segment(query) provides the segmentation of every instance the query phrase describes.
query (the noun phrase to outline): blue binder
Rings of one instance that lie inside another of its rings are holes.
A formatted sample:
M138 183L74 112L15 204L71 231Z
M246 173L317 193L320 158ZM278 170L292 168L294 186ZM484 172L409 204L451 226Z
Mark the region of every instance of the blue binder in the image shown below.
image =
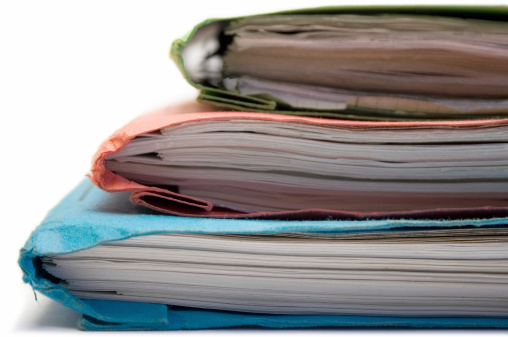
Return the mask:
M81 329L92 330L171 330L217 328L248 326L271 328L360 327L392 328L396 327L427 328L508 328L508 318L385 317L322 315L282 315L250 314L174 307L160 304L131 302L81 299L70 293L42 269L40 257L62 254L86 249L108 241L119 240L141 235L166 233L233 234L249 234L295 232L333 233L441 227L508 225L508 218L475 219L467 220L385 220L359 221L288 221L191 218L162 215L131 204L124 193L109 194L99 189L86 179L81 183L50 212L44 221L31 235L21 252L19 262L24 274L24 281L32 286L34 290L83 314L78 324Z

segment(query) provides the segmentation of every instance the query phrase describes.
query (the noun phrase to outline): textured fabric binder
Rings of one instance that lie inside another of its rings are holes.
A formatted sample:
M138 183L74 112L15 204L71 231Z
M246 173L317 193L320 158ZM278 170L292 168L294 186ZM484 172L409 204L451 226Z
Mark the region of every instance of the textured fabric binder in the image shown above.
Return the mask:
M506 226L507 218L459 220L382 220L360 221L289 221L214 219L176 217L151 213L145 209L131 204L126 199L124 193L110 194L100 190L88 181L84 181L51 211L43 222L33 233L22 250L19 262L24 274L24 280L36 291L84 314L79 323L80 328L92 330L167 330L220 328L238 326L252 326L272 328L361 327L464 328L508 328L507 318L471 317L386 317L337 315L271 315L238 313L175 307L159 304L101 300L84 300L72 294L41 267L41 259L46 256L85 250L104 243L144 235L163 233L224 234L269 234L290 232L313 233L353 233L358 232L444 228L463 226L478 228L485 226Z

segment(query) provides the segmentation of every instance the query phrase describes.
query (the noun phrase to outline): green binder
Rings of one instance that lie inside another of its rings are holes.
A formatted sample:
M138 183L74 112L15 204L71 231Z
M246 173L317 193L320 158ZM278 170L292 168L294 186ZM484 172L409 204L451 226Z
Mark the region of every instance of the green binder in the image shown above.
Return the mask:
M376 17L387 15L394 17L439 17L449 19L479 20L485 22L501 23L507 28L508 11L506 6L423 6L379 6L363 7L355 6L314 8L244 17L217 19L209 19L195 26L189 34L173 42L170 55L177 65L188 82L200 91L198 101L214 104L227 109L320 117L351 119L376 120L406 120L461 119L479 119L505 117L508 113L508 94L500 99L505 103L499 108L474 109L467 113L451 110L415 113L393 108L374 108L363 105L352 105L348 103L344 109L301 108L288 105L285 101L268 93L246 94L228 90L222 84L212 83L208 80L196 80L189 72L189 65L192 61L184 54L190 49L198 49L213 38L218 44L216 50L208 53L222 57L235 37L224 33L231 24L247 18L261 18L266 19L278 17L288 17L296 15L307 17L321 15L351 15ZM372 94L377 97L379 93Z

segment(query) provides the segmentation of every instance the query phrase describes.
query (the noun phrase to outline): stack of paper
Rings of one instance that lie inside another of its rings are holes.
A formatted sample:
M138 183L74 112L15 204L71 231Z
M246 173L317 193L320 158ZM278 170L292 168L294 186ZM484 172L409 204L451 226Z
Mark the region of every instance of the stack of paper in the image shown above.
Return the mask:
M445 7L381 8L322 9L230 19L205 21L172 47L171 54L190 84L200 89L199 102L177 105L140 116L111 135L94 156L89 180L79 185L48 216L23 247L20 262L26 280L33 288L83 313L80 328L109 330L144 329L191 329L238 326L295 327L508 327L508 117L508 27L505 7Z
M410 16L362 16L358 15L254 17L241 20L232 24L225 33L235 36L224 57L223 75L226 86L236 83L234 88L242 93L260 93L263 81L267 81L270 86L270 94L291 100L290 105L297 108L331 109L324 104L333 101L336 109L348 103L386 110L404 110L409 112L436 113L451 112L455 110L474 111L482 103L487 107L499 107L508 108L506 97L508 82L506 74L508 66L508 39L506 35L507 23L449 18ZM388 99L384 96L423 99L421 105L409 99ZM306 106L301 96L316 100L316 105ZM291 94L291 84L302 91L302 95ZM324 105L318 98L322 92L323 97ZM476 106L469 104L473 99ZM362 96L374 96L369 99Z
M246 213L268 212L307 209L325 209L358 212L394 212L443 208L504 207L508 198L508 125L482 126L431 125L416 127L409 125L327 125L326 120L308 125L301 122L282 122L236 118L216 119L181 124L137 137L119 151L106 157L106 169L131 180L147 185L175 185L179 193L208 201L217 207L223 207Z
M222 54L203 55L199 62L199 56L191 55L193 40L189 43L190 52L184 53L184 59L198 59L186 68L193 80L244 95L273 98L282 109L339 111L349 109L364 110L363 115L406 118L444 118L452 116L478 117L508 112L508 39L506 22L438 16L388 14L372 15L343 14L335 15L280 15L248 17L230 22L222 33L229 39L227 45L216 36L216 44L226 51Z
M106 244L70 254L43 258L44 270L66 281L65 287L77 296L85 298L150 302L189 307L256 313L307 315L339 314L344 315L470 317L506 317L508 274L507 229L485 229L414 232L416 235L395 233L362 236L317 234L313 235L234 236L166 234L143 236Z

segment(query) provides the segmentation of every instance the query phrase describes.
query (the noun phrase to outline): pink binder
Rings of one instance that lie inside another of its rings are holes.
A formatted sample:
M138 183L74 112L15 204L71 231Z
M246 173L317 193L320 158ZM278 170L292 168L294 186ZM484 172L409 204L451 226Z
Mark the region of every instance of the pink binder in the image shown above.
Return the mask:
M140 116L115 132L101 145L93 158L90 179L99 187L109 192L132 192L131 201L135 204L142 205L163 213L185 216L228 218L303 219L360 219L405 218L433 219L446 217L455 218L466 218L504 216L508 216L508 207L486 205L470 208L451 208L419 209L396 212L391 211L387 212L380 211L374 212L357 212L311 208L286 211L245 213L233 210L215 206L210 202L154 186L146 186L127 179L105 168L104 162L108 155L115 153L121 150L136 136L163 128L179 125L183 123L202 121L212 119L220 120L234 118L253 119L283 122L297 122L311 125L324 124L335 126L344 126L360 128L371 128L396 129L402 127L441 127L474 128L494 127L508 125L508 119L471 120L449 121L404 121L400 122L386 121L358 121L316 118L286 115L250 112L226 111L215 106L194 102L190 102L157 110Z

